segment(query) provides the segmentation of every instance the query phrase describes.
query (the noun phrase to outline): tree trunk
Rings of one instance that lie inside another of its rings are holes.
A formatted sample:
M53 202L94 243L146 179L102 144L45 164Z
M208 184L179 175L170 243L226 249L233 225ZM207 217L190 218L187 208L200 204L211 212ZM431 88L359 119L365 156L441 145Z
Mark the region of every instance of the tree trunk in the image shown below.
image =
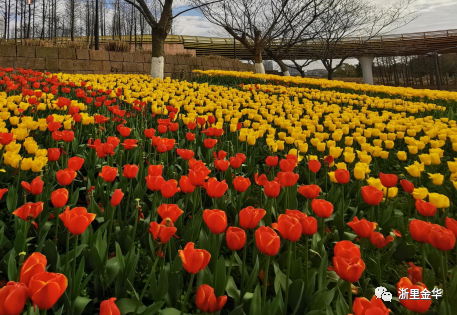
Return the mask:
M287 66L283 61L282 59L276 58L275 59L276 63L277 62L281 69L281 71L283 74L283 76L290 76L289 68Z
M255 71L255 73L258 74L265 74L265 69L263 63L261 51L254 53Z
M328 71L327 79L329 80L333 80L333 77L334 69L330 68L326 70Z
M95 46L95 50L99 50L99 1L97 0L95 2L95 20L94 30Z
M151 72L151 78L157 78L164 79L164 44L166 37L162 32L158 31L153 31L151 35L152 39L152 49Z

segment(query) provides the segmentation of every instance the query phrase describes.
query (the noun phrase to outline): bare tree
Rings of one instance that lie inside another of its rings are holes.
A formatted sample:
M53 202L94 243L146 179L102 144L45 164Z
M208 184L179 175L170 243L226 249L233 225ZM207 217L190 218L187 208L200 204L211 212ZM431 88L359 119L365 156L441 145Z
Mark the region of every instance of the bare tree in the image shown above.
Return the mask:
M391 32L396 29L409 23L417 17L414 13L410 11L410 6L416 0L405 0L395 3L391 3L383 6L369 0L339 0L328 11L321 15L313 25L318 35L314 41L310 42L303 48L308 50L308 54L311 59L320 60L328 72L328 79L332 79L334 71L345 62L347 58L353 55L354 51L365 45L371 39L376 36L387 32ZM350 42L346 41L351 37L357 37Z
M154 15L146 0L123 0L126 2L134 6L143 16L145 20L151 27L152 47L151 76L155 78L163 78L164 72L164 42L172 27L173 20L178 16L184 13L194 9L192 6L192 8L183 10L176 14L173 14L173 0L152 0L154 7L159 6L158 14ZM195 8L198 8L223 1L224 0L216 0L212 1L205 1Z

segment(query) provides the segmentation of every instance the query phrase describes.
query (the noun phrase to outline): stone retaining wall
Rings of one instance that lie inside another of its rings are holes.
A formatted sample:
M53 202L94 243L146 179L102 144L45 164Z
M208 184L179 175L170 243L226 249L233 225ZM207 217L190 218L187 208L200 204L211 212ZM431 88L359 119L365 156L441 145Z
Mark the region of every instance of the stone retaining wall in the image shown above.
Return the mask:
M140 52L128 53L130 52L110 52L102 50L97 51L68 48L63 48L31 46L0 45L0 67L9 67L29 69L54 72L87 74L91 73L98 74L120 73L123 74L150 74L150 66L151 54ZM243 63L238 60L224 60L212 59L205 57L195 57L175 55L167 55L165 58L165 76L180 79L189 79L193 70L217 70L240 71L254 71L254 65L247 64Z

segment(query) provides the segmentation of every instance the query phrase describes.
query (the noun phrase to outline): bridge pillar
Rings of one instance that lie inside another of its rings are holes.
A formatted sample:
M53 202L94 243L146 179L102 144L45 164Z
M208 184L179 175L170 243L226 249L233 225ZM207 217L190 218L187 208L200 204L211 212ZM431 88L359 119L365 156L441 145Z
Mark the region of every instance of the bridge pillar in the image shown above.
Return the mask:
M363 80L365 84L369 84L372 85L374 84L372 66L373 66L374 56L362 56L357 58L359 61L361 65L363 74Z

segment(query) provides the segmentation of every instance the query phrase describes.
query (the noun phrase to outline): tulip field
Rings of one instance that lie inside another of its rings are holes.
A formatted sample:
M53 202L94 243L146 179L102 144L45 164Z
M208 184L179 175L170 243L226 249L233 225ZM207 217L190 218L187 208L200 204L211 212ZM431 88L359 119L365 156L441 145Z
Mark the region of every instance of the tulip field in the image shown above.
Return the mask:
M318 315L457 314L457 120L457 92L418 90L303 78L220 71L195 71L193 82L155 79L145 75L86 75L36 72L32 70L0 68L0 315L36 314L167 315L198 314L245 315Z

